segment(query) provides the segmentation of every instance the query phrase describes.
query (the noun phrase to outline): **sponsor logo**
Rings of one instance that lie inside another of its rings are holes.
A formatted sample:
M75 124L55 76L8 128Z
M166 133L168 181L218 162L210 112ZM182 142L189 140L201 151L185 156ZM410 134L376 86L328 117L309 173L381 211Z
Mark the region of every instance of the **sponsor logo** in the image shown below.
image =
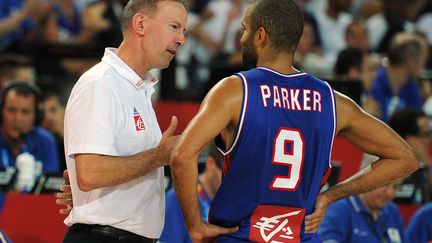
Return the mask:
M305 210L301 208L295 208L276 206L259 205L255 210L251 218L250 225L251 225L250 232L250 240L256 242L280 243L285 242L300 243L300 232L305 212Z
M136 131L140 131L145 130L145 125L142 119L142 118L139 113L134 106L134 111L133 115Z

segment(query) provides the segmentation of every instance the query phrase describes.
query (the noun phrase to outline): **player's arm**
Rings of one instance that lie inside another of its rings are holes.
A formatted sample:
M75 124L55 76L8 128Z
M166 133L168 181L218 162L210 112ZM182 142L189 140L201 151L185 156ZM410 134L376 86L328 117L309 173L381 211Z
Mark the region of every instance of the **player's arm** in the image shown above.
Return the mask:
M234 229L226 229L204 223L202 219L198 203L197 190L198 173L197 170L197 160L200 153L211 140L220 133L226 145L229 146L232 142L234 136L238 118L240 112L243 96L242 84L240 78L232 76L219 82L208 94L204 100L197 115L191 121L181 136L178 143L174 149L171 159L171 168L176 191L183 213L185 223L190 235L193 240L201 240L204 238L213 237L225 233L230 233Z
M129 156L120 157L95 154L75 154L77 180L79 188L84 191L88 191L99 188L115 186L129 181L144 175L161 166L168 165L172 150L179 136L172 136L177 126L177 118L173 117L169 128L163 133L161 141L157 147Z
M404 140L385 124L362 110L357 104L347 97L335 91L336 98L337 114L337 134L345 138L351 143L361 149L363 152L378 156L379 160L342 182L324 192L320 193L316 200L314 212L306 217L305 230L313 232L321 223L326 211L327 206L331 203L341 198L348 196L365 192L379 187L389 182L408 175L417 169L419 165L411 149Z
M362 193L379 187L389 182L408 175L417 169L419 164L408 144L390 128L385 124L365 112L356 104L352 100L341 94L336 93L337 110L338 114L337 120L338 124L337 130L338 134L343 137L366 153L378 156L380 159L371 165L357 173L348 179L325 192L322 194L331 202L350 195Z

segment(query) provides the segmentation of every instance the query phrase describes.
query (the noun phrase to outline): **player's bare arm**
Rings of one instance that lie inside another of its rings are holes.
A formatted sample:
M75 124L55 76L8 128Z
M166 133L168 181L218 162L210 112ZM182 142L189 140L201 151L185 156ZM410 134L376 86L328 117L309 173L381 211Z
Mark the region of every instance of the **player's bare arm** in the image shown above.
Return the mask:
M352 100L341 94L337 93L336 96L337 101L338 121L337 131L339 135L345 138L351 143L367 153L378 156L380 159L371 166L361 171L349 179L332 189L327 193L329 201L334 201L343 197L368 191L379 187L391 181L408 175L418 168L418 163L411 149L406 142L385 124L365 112L356 104Z
M351 177L317 196L314 213L306 217L306 230L318 227L322 220L328 205L333 202L341 198L351 195L362 193L379 187L389 182L408 175L418 168L418 163L411 149L406 142L385 124L365 112L349 98L335 91L337 106L337 133L359 148L364 152L378 156L380 159L373 164L357 173Z
M170 125L167 130L163 133L161 141L157 147L130 156L120 157L92 154L75 154L77 177L77 181L81 190L88 191L99 188L115 186L129 181L146 174L161 166L168 165L172 150L179 136L172 136L177 126L177 118L173 117Z
M237 123L240 112L243 96L241 79L235 76L231 76L218 83L208 94L204 100L197 115L192 120L182 135L178 143L174 149L171 161L171 166L175 187L179 201L183 211L186 226L194 242L213 237L221 234L233 232L234 229L223 228L205 223L202 219L200 211L196 192L198 172L197 171L197 158L206 145L215 137L220 133L227 147L232 144L235 135ZM177 178L188 178L180 180Z

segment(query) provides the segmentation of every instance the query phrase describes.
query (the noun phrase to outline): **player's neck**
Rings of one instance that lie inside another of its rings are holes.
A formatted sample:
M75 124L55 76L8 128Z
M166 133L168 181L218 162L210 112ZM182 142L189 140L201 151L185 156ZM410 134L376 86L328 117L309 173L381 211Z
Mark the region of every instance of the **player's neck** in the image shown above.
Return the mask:
M296 73L299 71L292 66L292 62L293 60L291 55L283 54L279 54L281 55L269 55L266 57L259 58L258 63L257 61L257 66L260 67L260 66L270 68L280 73L285 74L291 74Z

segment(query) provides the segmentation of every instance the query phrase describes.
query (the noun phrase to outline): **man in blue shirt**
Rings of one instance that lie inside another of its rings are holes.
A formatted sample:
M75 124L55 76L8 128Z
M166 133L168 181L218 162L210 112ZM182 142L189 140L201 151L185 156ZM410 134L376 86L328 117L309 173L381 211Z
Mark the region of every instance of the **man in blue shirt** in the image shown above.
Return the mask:
M208 219L208 213L210 208L210 204L221 182L222 176L223 157L214 144L213 143L208 146L208 157L206 158L204 171L200 176L197 190L201 212L204 219L206 222ZM174 188L171 188L166 194L165 224L160 240L161 243L192 243L185 225L181 210Z
M56 148L55 139L49 132L42 128L35 126L38 114L38 95L39 91L36 86L20 82L10 82L4 87L0 102L1 113L0 142L0 166L4 168L15 167L17 162L16 159L20 154L27 153L33 156L36 161L42 164L41 172L59 172L59 157Z
M383 242L396 243L404 243L403 219L396 205L391 202L394 198L402 182L402 179L395 181L376 189L362 194L342 199L330 205L327 209L326 214L321 225L318 230L318 232L324 243L343 243L347 242L354 243L379 243ZM362 160L362 168L364 168L373 161Z
M427 43L418 36L411 33L400 33L394 37L387 51L388 65L377 70L376 77L371 89L371 94L374 99L378 101L381 111L381 115L380 119L386 123L394 112L403 108L408 107L421 109L423 104L419 88L416 82L420 72L424 68L426 63L428 50Z
M428 243L432 242L432 203L428 203L423 206L415 213L411 219L409 224L406 230L406 239L411 242L422 243Z

